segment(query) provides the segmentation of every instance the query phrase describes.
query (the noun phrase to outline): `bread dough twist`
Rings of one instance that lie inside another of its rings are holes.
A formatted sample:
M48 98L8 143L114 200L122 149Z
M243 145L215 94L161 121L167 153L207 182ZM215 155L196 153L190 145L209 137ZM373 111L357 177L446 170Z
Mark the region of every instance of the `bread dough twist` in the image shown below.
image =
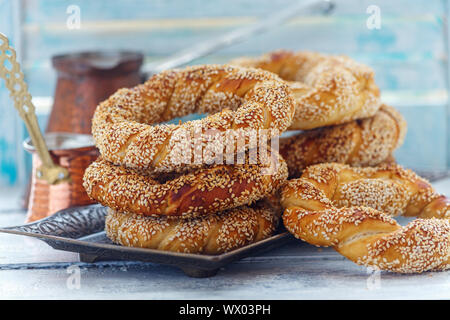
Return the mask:
M281 202L284 209L283 222L287 229L296 237L317 246L332 246L341 254L358 264L400 273L418 273L431 270L445 270L450 268L450 200L444 196L437 194L429 183L412 172L397 165L383 165L373 168L354 168L342 164L332 163L310 166L304 172L301 178L288 181L281 193ZM402 228L391 216L399 215L420 217Z
M197 167L195 155L209 147L219 154L235 154L237 149L227 150L230 144L227 140L228 132L266 130L267 139L276 136L287 129L291 123L294 112L294 106L289 86L274 74L261 70L215 65L203 65L177 70L169 70L155 75L143 84L130 89L121 89L97 107L93 118L92 131L96 144L105 159L115 164L135 168L144 168L158 172L172 172L184 167ZM182 124L153 124L163 122L193 113L206 113L213 114L202 119L186 122ZM245 151L256 146L253 140L247 138L244 142ZM180 161L180 157L185 157L189 151L188 159ZM211 135L201 135L206 132L215 132Z
M264 239L272 235L278 225L279 215L268 206L258 203L250 207L243 206L215 214L189 219L168 219L164 217L146 217L142 215L129 213L121 213L110 209L106 218L105 227L107 236L114 242L126 246L147 248L186 253L217 254L227 252Z
M166 177L167 181L159 181L143 170L131 169L115 165L101 158L92 163L86 170L84 176L84 186L88 195L100 203L106 206L122 212L130 212L147 216L165 216L169 218L188 218L206 215L254 202L276 191L287 178L287 167L285 162L277 153L273 152L268 155L268 163L248 164L222 165L216 165L194 170L188 173Z
M231 61L230 64L241 66L258 68L272 72L278 75L289 83L293 93L295 102L295 114L289 130L305 130L344 123L353 120L373 116L380 106L380 92L374 81L374 73L372 69L345 56L338 56L324 55L313 52L294 52L283 50L279 50L264 55L258 58L239 58Z
M387 105L383 105L377 113L372 117L354 121L339 125L315 129L316 130L305 131L290 137L280 139L280 153L288 164L289 178L298 178L306 167L315 164L331 162L345 163L354 166L374 166L387 161L395 149L402 145L407 129L406 122L399 112Z

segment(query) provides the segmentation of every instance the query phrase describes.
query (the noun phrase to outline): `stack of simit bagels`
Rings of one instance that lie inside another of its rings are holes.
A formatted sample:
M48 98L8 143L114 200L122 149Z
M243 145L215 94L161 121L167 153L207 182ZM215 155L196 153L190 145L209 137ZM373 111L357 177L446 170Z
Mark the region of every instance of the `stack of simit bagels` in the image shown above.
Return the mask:
M281 216L285 227L298 238L316 245L330 246L358 264L403 273L447 269L450 265L450 201L444 196L437 194L428 182L396 164L391 154L403 141L406 131L406 122L395 109L381 103L373 72L370 68L343 56L331 56L308 52L292 52L280 50L257 58L239 58L226 65L204 65L164 71L134 88L120 90L98 106L93 118L92 133L101 155L85 172L84 185L89 196L109 208L106 220L106 234L114 242L122 245L190 253L220 254L269 237L275 232ZM194 113L209 114L202 119L176 124L167 121ZM402 214L420 217L404 227L399 226L391 216ZM288 137L277 139L284 131L303 130Z

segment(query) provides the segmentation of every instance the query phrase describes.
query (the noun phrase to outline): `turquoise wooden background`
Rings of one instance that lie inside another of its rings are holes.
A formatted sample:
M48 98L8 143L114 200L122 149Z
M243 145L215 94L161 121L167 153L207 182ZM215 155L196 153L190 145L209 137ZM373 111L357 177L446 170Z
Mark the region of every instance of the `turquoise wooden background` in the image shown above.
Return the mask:
M331 16L299 16L286 25L223 50L196 62L223 62L240 55L256 55L279 48L316 50L324 52L346 54L373 67L376 71L376 79L381 88L384 101L397 107L408 120L409 130L405 144L396 154L398 161L409 167L428 170L447 170L450 164L449 135L450 112L448 106L448 28L447 24L448 2L444 0L370 0L366 1L350 0L339 0L336 12ZM181 0L96 0L0 0L0 31L11 37L13 44L18 48L29 87L38 108L39 118L43 128L50 108L56 79L50 63L51 55L72 51L106 49L132 49L146 53L146 61L155 60L197 42L250 23L294 2L293 0L193 0L189 1ZM24 184L27 174L27 159L21 147L21 141L26 135L9 100L4 84L0 83L0 185ZM378 5L381 11L381 29L369 30L365 24L370 15L365 11L369 5ZM69 5L78 5L81 11L81 29L68 30L66 23L69 16L66 12Z

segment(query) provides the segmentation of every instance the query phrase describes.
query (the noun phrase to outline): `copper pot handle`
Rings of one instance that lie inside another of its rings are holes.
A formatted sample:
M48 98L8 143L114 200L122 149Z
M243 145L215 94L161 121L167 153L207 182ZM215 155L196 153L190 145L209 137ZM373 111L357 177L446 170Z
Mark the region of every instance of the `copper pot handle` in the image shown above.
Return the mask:
M70 181L69 173L67 169L60 166L56 165L51 157L44 139L40 130L35 111L35 107L31 101L31 97L24 79L24 75L20 68L20 64L17 62L15 50L10 46L8 38L0 32L0 77L4 79L6 83L6 87L9 89L11 98L14 100L14 105L25 124L38 154L43 164L36 170L37 178L45 180L50 184Z

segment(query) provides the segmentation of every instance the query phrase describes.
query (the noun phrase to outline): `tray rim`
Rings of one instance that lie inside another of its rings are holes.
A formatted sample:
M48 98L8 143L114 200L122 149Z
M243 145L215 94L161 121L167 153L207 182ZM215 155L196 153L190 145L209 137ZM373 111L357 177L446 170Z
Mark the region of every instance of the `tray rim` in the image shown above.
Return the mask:
M168 256L200 259L201 260L218 262L227 258L228 257L233 257L238 253L243 253L248 250L262 246L265 243L283 239L291 236L287 231L273 235L273 236L231 251L216 255L201 254L187 253L168 251L146 248L130 247L117 244L111 244L92 242L69 238L45 234L41 234L29 232L10 229L0 228L0 232L10 234L26 236L40 239L45 242L45 240L51 240L96 248L116 251L123 250L133 253L144 253L162 254ZM81 253L78 251L64 250L62 251L67 251ZM90 235L96 234L94 232Z
M192 253L186 253L160 250L147 248L131 247L115 244L111 244L85 241L74 238L53 235L49 234L17 230L17 229L31 226L39 222L51 221L57 217L55 215L71 214L68 211L80 210L92 207L107 208L98 204L94 204L85 206L73 207L65 209L59 211L53 215L27 224L4 227L0 227L0 233L4 233L32 237L45 242L52 247L59 250L81 253L80 251L59 249L55 248L48 240L81 246L113 251L117 253L121 251L137 254L150 254L178 258L198 260L206 262L217 262L215 263L225 262L230 259L233 260L233 258L253 249L264 248L265 244L292 237L290 233L286 231L275 234L270 237L224 253L216 255ZM100 231L84 235L87 236L105 231Z

